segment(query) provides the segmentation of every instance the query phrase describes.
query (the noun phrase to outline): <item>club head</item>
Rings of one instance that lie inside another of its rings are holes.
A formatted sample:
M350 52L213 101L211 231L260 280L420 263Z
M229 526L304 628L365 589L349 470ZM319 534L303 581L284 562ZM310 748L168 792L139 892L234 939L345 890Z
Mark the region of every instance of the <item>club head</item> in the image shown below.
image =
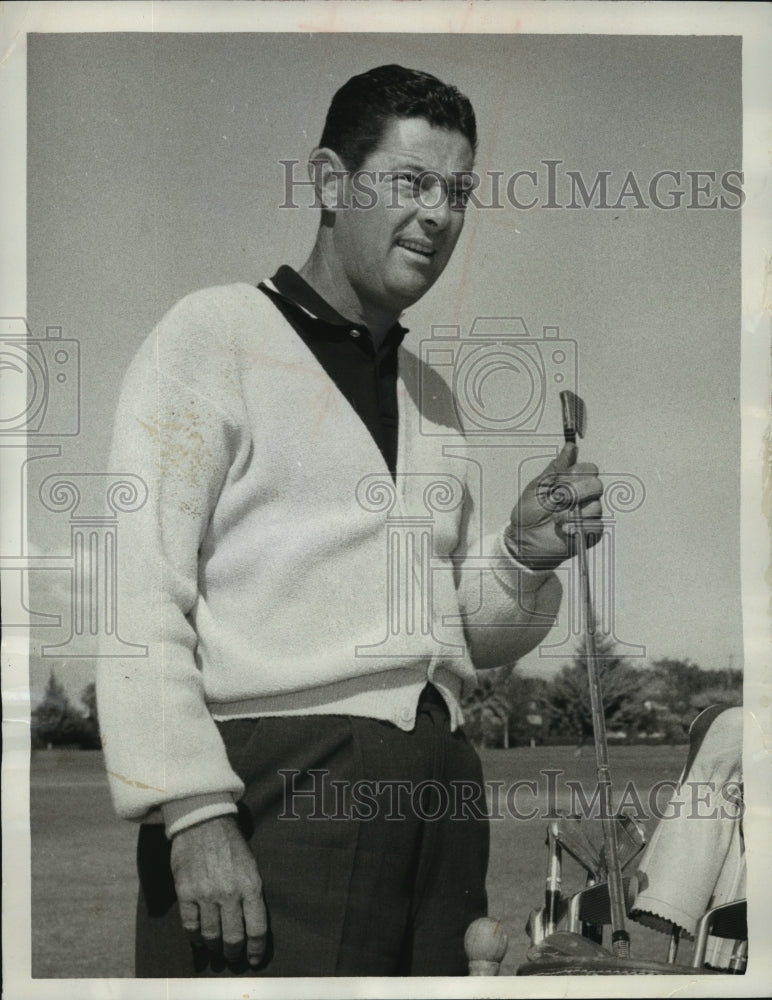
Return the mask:
M564 437L567 442L575 443L577 436L584 438L586 430L586 407L584 401L576 394L569 390L564 390L560 392Z
M641 826L630 815L624 814L615 818L617 833L617 847L620 869L624 870L642 851L646 844L645 834ZM607 869L605 845L602 845L600 851L600 860L603 878L607 878Z
M580 817L561 817L559 822L556 837L563 848L576 862L582 866L593 880L600 879L601 862L599 850L588 839Z

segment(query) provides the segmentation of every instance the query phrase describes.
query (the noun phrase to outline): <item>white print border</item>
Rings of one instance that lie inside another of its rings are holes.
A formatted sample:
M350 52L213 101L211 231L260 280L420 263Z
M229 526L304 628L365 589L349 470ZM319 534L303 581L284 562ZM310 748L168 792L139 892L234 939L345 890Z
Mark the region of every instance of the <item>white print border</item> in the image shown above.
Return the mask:
M767 426L769 311L772 306L772 280L766 236L770 222L768 135L769 95L772 91L768 11L750 4L588 4L577 5L503 3L442 5L424 4L261 3L259 30L316 32L335 31L507 32L576 33L579 10L584 33L621 35L678 34L743 35L744 148L743 269L743 594L747 665L745 765L751 806L744 822L751 856L753 894L750 901L751 965L740 981L722 977L703 983L635 977L637 996L658 996L675 988L684 996L765 995L772 970L763 934L770 918L769 820L772 816L770 692L760 670L768 654L767 592L762 582L769 562L761 467L768 468L762 442ZM10 97L0 109L6 142L3 160L3 195L6 200L3 265L0 271L0 314L25 316L25 61L27 33L37 31L189 31L255 31L254 4L118 3L109 4L27 4L3 8L3 82ZM5 993L9 998L83 997L192 998L266 995L259 983L226 983L181 981L164 983L117 980L30 980L29 971L30 943L28 801L29 699L26 676L27 645L23 639L3 637L4 736L3 795L5 906L14 919L4 921ZM359 985L382 996L511 996L512 983L506 980L403 984L383 980ZM569 990L572 996L616 996L620 984L595 980L547 983L530 980L529 989L535 997ZM310 981L270 983L271 996L332 997L340 995L340 983ZM3 486L3 505L15 502Z

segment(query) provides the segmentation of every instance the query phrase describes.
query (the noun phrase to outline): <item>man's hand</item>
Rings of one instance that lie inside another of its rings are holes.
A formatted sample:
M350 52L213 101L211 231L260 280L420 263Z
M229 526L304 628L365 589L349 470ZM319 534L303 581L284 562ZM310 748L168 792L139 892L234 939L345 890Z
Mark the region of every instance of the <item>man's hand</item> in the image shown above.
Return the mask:
M599 542L602 532L600 521L602 513L600 499L603 488L595 465L588 463L575 463L578 451L576 444L566 443L558 456L524 490L511 515L511 522L506 531L508 543L519 562L533 570L551 570L576 553L578 539L564 530L565 523L581 514L588 546Z
M258 966L266 951L267 916L262 894L262 886L256 863L232 816L220 816L183 830L174 836L171 847L171 865L184 929L194 944L205 947L215 956L221 957L231 966L243 961L246 943L246 959L251 967Z

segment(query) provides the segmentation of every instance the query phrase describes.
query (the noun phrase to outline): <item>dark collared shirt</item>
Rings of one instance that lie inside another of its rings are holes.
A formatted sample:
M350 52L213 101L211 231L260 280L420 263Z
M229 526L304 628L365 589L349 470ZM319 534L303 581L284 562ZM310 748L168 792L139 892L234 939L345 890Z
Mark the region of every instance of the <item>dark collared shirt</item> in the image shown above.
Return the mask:
M392 476L396 473L398 446L398 417L397 394L398 348L408 330L397 323L389 330L379 348L375 347L371 333L365 325L353 323L341 315L289 266L283 265L270 280L258 286L276 305L314 355L365 425L378 446Z

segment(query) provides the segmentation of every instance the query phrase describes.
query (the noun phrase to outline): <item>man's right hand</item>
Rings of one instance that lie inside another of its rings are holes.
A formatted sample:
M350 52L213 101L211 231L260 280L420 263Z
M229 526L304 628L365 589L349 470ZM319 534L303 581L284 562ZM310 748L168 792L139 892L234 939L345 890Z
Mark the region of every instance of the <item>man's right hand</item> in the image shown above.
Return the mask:
M262 893L262 885L255 860L241 833L233 816L219 816L180 831L173 838L171 848L171 866L177 893L183 927L193 943L205 947L214 955L223 958L231 966L243 961L246 945L246 959L251 967L257 967L265 954L267 933L267 915Z

